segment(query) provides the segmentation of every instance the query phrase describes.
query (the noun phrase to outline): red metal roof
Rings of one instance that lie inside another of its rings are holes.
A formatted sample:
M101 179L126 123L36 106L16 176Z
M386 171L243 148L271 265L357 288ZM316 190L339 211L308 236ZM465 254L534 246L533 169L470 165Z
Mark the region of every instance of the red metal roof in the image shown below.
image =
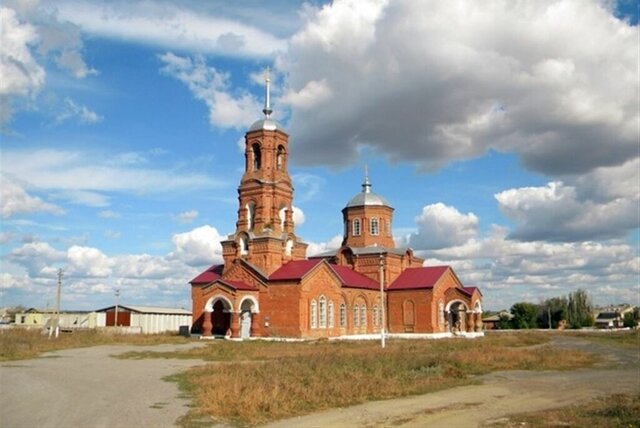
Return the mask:
M418 289L432 288L442 276L449 268L449 266L436 266L432 267L408 268L395 279L388 288L390 290Z
M189 282L192 284L207 284L212 282L218 279L222 274L223 269L224 265L212 265Z
M344 287L352 288L379 289L379 283L368 277L357 272L346 266L342 266L338 265L330 264L330 266L338 276L341 280Z
M244 283L245 282L230 280L223 280L225 279L221 280L222 283L230 285L232 287L237 290L252 290L254 291L258 289L252 285Z
M470 296L477 290L480 295L482 295L481 291L477 287L473 286L468 286L470 287L462 287L463 290Z
M286 280L297 280L302 278L317 265L323 262L322 258L313 260L305 260L291 261L282 266L269 276L269 281Z

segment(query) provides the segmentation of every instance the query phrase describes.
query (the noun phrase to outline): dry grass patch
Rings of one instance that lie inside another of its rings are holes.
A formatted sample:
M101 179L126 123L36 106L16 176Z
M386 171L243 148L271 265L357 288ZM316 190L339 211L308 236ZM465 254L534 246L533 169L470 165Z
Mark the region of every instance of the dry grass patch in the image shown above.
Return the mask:
M433 341L391 340L386 349L380 349L378 342L248 343L215 342L204 349L188 351L222 361L242 360L243 364L216 363L191 369L184 378L199 410L225 422L240 425L252 425L320 410L357 404L369 401L424 393L472 382L473 376L496 370L527 369L566 369L586 366L594 362L593 357L578 351L556 349L548 346L524 347L523 342L541 343L546 338L525 339L519 335L502 335L478 340L464 340L448 339Z
M623 427L627 428L640 427L640 395L631 395L618 394L611 396L594 400L584 404L570 406L558 409L514 415L494 422L484 426L501 427L582 427L605 428Z
M95 330L81 331L76 331L72 333L63 333L57 338L49 338L47 334L43 335L40 330L30 330L15 328L0 330L0 361L8 361L35 358L46 352L64 349L86 347L100 345L115 344L150 345L169 343L185 343L189 340L176 334L130 335L110 334Z
M570 334L575 337L586 338L592 341L609 345L632 349L640 350L640 330L628 330L626 331L587 331L571 332Z

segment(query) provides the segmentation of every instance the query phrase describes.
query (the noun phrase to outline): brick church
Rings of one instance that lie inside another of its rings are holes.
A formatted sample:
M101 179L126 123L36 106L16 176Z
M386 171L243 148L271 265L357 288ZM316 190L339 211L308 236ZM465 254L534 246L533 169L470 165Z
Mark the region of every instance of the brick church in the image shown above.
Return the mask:
M423 266L423 261L407 248L396 248L392 233L393 209L386 199L374 192L366 174L362 188L345 206L342 212L344 227L342 246L336 251L310 257L306 256L307 245L296 235L293 217L293 187L288 171L288 136L281 124L272 118L269 100L269 78L267 81L264 117L253 124L245 134L245 170L238 189L239 205L235 232L221 242L224 263L211 266L191 281L194 325L191 330L205 336L293 338L311 338L379 335L383 326L390 336L427 334L435 336L461 335L472 336L482 334L482 296L478 288L464 286L450 266Z

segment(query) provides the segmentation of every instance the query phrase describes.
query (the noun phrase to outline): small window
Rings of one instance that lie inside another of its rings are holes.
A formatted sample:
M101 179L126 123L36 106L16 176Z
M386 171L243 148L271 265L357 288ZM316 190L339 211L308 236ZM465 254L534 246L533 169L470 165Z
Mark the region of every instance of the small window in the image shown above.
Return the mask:
M376 328L379 324L378 313L378 307L379 306L375 305L373 307L373 323Z
M378 218L372 218L370 224L370 231L371 235L375 236L379 235L379 223Z
M334 326L334 305L333 301L329 301L328 306L328 328L333 328Z
M257 142L252 145L253 165L253 170L256 171L261 169L261 151L260 146Z
M365 304L362 304L360 310L360 317L361 315L360 325L361 327L366 328L367 326L367 308Z
M340 327L342 328L346 328L347 326L347 319L346 306L343 302L340 306L340 315L339 313L340 319Z
M361 222L359 218L357 218L353 220L353 226L352 235L355 236L360 236L361 232Z
M314 300L312 300L310 306L310 327L313 329L317 328L317 302Z
M244 255L248 254L249 250L248 245L248 238L245 234L241 234L239 239L240 255Z
M386 222L386 235L390 237L392 235L391 228L391 222L392 221L388 220Z
M285 153L284 148L283 146L279 146L277 150L276 162L276 166L277 170L283 170L284 168L284 157Z
M326 328L327 315L326 298L322 295L319 300L319 328Z
M354 327L359 327L360 324L359 307L356 303L353 308L353 323Z

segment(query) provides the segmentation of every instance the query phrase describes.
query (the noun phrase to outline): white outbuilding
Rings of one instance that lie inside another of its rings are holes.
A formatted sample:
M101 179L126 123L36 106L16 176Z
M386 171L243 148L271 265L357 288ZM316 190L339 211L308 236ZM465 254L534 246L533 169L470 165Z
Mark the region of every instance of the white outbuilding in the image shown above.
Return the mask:
M168 332L173 332L178 333L181 326L191 326L192 322L192 315L191 311L183 309L156 307L132 305L117 305L97 310L96 312L105 314L105 326L129 327L130 332L139 332L145 334L150 334ZM117 324L116 321L116 311L117 313Z

